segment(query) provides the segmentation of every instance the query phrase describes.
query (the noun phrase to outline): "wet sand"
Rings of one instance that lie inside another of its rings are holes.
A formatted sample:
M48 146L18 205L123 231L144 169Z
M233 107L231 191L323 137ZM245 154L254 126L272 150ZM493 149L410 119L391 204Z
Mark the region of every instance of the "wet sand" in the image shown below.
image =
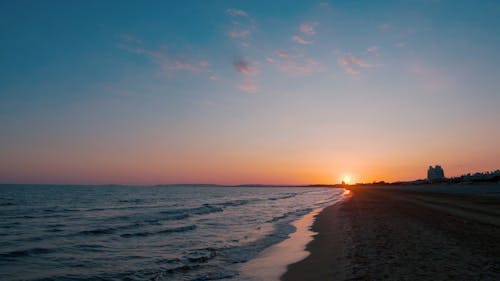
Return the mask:
M288 270L280 279L285 281L308 280L312 281L321 280L500 280L500 197L427 192L419 192L388 188L360 187L350 187L352 194L350 198L325 209L318 215L312 230L318 233L306 248L311 254L302 261L289 265Z
M267 249L256 258L251 260L244 264L241 269L242 273L246 277L244 280L253 280L258 281L263 280L270 281L279 280L280 276L286 272L287 265L300 261L309 255L309 252L303 248L313 239L312 237L315 233L310 230L316 215L323 209L316 209L303 217L299 220L294 222L293 225L297 230L289 236L289 238Z

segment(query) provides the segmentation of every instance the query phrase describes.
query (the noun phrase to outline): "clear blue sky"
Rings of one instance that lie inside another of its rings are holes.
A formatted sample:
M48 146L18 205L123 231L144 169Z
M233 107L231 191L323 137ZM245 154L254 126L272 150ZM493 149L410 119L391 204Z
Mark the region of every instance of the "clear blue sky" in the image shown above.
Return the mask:
M159 183L192 182L241 183L281 183L336 182L346 174L359 181L412 179L424 177L428 165L441 164L448 175L500 168L500 53L500 2L496 1L428 1L12 1L0 2L0 182L81 183Z

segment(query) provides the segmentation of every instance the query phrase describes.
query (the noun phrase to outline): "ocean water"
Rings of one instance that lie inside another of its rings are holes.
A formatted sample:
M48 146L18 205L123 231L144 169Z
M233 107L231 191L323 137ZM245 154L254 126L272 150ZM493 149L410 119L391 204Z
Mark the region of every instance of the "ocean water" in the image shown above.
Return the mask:
M314 209L328 206L340 199L343 190L326 188L276 187L163 186L50 186L28 185L0 185L0 280L238 280L242 279L239 270L241 264L255 257L264 249L287 238L289 234L295 230L291 223Z

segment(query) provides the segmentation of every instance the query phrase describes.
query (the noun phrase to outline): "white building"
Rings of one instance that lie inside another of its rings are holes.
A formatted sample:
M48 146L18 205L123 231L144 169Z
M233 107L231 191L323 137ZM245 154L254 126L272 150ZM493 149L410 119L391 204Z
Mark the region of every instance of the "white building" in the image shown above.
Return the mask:
M427 172L427 178L430 182L434 182L439 181L445 179L444 172L444 171L440 165L436 165L435 167L429 166L429 168Z

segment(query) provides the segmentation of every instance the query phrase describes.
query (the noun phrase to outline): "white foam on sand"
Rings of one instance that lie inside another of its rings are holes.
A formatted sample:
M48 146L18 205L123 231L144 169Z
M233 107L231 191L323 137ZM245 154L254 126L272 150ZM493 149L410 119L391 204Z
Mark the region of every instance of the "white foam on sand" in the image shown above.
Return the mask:
M324 208L318 208L307 214L292 224L296 229L296 232L291 233L287 239L266 249L255 258L243 264L240 271L245 278L245 280L263 280L270 281L274 280L278 281L281 275L285 273L288 265L297 262L306 258L310 253L305 250L305 246L311 241L316 233L310 230L316 216Z

